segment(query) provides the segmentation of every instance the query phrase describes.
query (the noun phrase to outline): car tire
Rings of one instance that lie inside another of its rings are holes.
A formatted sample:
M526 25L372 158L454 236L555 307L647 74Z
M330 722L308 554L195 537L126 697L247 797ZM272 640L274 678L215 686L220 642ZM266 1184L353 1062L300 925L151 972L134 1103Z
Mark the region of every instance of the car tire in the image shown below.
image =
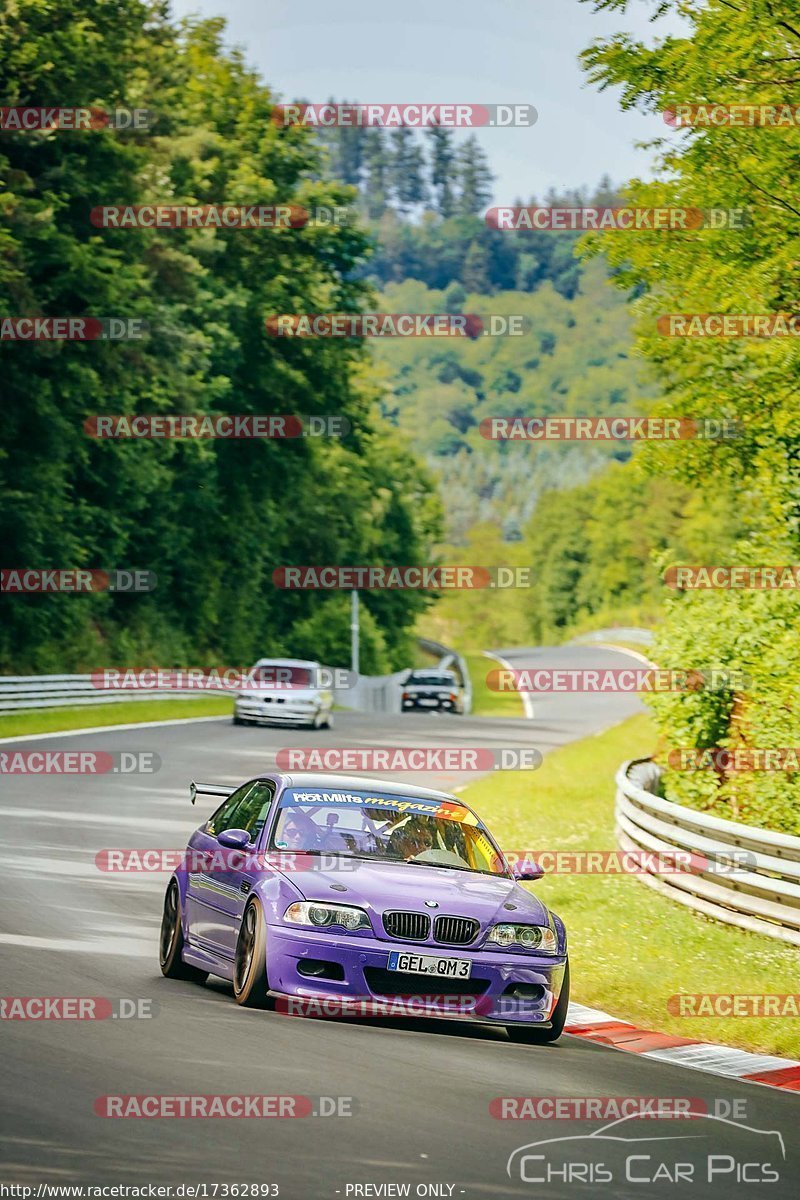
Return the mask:
M518 1043L539 1045L552 1043L560 1037L563 1031L568 1009L570 989L570 978L569 963L567 962L561 990L558 1001L552 1015L549 1029L533 1025L510 1025L506 1026L508 1034L511 1040Z
M165 896L160 936L159 953L160 970L166 978L187 980L203 983L208 977L208 972L185 963L181 957L184 944L180 907L180 895L177 883L173 878L168 887Z
M253 899L247 905L243 914L235 954L233 978L233 988L235 1001L243 1007L264 1008L269 1006L269 987L266 970L266 925L262 906Z
M234 715L232 719L232 724L237 725L241 725L245 724L245 721L237 715Z

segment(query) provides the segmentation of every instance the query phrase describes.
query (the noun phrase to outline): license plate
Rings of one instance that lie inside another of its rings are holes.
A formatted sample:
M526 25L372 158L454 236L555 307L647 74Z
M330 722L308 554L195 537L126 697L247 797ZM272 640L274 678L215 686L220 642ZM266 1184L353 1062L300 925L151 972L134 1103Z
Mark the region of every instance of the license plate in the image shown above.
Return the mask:
M432 699L423 698L418 701L419 704L426 706L438 706L438 700Z
M466 960L396 951L389 954L388 966L389 970L448 978L467 979L471 974L471 960Z

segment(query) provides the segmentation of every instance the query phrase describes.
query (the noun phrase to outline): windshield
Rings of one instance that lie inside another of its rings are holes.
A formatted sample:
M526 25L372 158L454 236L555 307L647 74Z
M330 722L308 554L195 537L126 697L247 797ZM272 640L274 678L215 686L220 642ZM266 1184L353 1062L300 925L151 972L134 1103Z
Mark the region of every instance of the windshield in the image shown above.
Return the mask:
M411 684L437 686L451 688L455 685L455 677L442 675L418 675L416 674L409 677L407 682Z
M311 670L305 667L291 666L284 663L264 663L254 670L254 678L257 684L268 689L273 687L277 690L284 688L308 688L312 686L312 677Z
M290 788L282 796L271 844L272 849L310 853L329 854L396 862L418 863L503 876L510 874L502 857L486 829L474 814L457 802L365 792L308 791Z

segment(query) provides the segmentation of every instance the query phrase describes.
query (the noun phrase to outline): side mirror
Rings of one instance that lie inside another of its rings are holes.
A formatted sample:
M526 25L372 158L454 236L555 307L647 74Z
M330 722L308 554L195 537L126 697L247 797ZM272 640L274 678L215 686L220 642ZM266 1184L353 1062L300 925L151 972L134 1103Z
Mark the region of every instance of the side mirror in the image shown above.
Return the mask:
M544 869L537 863L531 860L522 860L512 866L512 874L516 880L534 882L542 878L545 873Z
M250 835L246 830L233 828L227 830L221 831L217 837L219 844L226 847L234 849L245 849L250 843Z
M191 781L189 790L191 803L193 805L195 804L197 792L197 788L195 782Z

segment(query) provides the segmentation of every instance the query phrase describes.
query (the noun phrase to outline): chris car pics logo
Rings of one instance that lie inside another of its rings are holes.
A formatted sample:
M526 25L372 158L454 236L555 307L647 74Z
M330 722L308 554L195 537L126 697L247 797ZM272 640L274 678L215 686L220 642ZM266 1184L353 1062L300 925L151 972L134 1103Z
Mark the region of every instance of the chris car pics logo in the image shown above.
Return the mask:
M727 1198L732 1188L779 1182L787 1155L781 1131L757 1128L704 1111L682 1115L693 1118L680 1133L672 1120L662 1133L660 1122L633 1115L611 1122L590 1133L541 1139L522 1146L512 1152L507 1161L507 1175L526 1184L619 1184L643 1188L705 1185L702 1195L717 1194ZM623 1195L637 1194L626 1190Z

